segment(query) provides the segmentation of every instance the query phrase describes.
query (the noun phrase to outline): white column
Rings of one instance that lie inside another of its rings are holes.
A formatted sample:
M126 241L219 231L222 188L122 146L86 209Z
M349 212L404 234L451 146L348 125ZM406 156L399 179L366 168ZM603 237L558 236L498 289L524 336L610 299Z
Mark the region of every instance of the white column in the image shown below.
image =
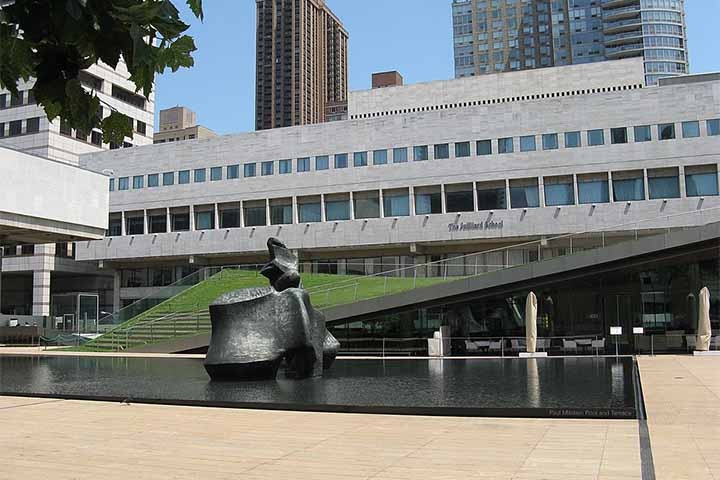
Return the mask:
M384 197L383 190L379 188L379 208L380 218L385 218L386 214L384 206Z
M414 187L410 186L412 187L409 187L409 210L410 216L414 216L416 215L415 194Z
M351 190L350 195L350 220L355 220L354 201L354 194Z
M647 169L642 169L643 173L644 191L644 200L648 200L650 197L649 186L648 173Z
M685 172L684 167L683 168L682 166L678 168L678 177L680 197L684 199L687 195L686 186Z
M614 197L612 172L607 172L608 178L608 186L609 202L612 203L615 201Z
M573 174L572 179L573 177L573 183L574 199L574 203L575 205L579 205L579 188L576 174Z
M149 228L149 221L147 211L145 208L143 211L144 230L144 234L148 234L150 233Z
M473 192L474 211L477 212L478 210L478 201L477 186L477 182L473 182L472 184Z
M37 270L33 272L33 303L32 312L33 316L50 316L50 293L51 271Z
M545 201L544 188L544 177L540 176L538 179L538 187L539 203L539 207L542 208L546 207Z
M441 184L441 213L445 214L446 213L446 205L445 188L444 184Z
M265 198L265 206L266 224L267 226L271 225L270 205L269 199Z
M170 207L166 208L166 231L167 233L171 232L172 223L171 222L171 218Z
M292 223L294 224L298 224L299 222L299 217L298 206L297 197L293 195L292 200Z
M220 226L220 218L218 204L214 204L214 228L219 230Z
M511 199L510 192L509 180L507 178L505 181L506 202L506 209L511 209L512 207L512 203Z
M189 230L194 232L196 228L195 223L195 215L194 206L190 204L189 209Z
M126 235L126 224L125 213L123 210L121 213L121 235L124 236Z
M326 223L327 219L326 214L325 199L325 195L321 193L321 221Z

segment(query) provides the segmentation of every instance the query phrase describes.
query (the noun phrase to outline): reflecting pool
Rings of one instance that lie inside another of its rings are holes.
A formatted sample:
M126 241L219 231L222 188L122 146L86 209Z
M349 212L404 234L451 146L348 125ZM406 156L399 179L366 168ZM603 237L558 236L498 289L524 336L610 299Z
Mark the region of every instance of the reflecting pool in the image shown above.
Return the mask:
M297 381L280 377L275 381L249 382L210 382L201 359L83 357L57 356L53 357L3 356L0 360L0 395L26 395L120 401L270 409L440 415L538 417L635 418L632 358L555 358L539 359L353 360L339 359L323 378Z

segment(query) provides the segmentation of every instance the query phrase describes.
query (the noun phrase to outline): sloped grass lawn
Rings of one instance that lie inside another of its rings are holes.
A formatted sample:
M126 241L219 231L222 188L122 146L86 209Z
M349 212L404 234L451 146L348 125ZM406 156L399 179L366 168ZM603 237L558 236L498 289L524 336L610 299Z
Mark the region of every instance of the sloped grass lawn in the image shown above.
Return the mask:
M443 282L443 278L431 278L367 277L347 275L317 274L302 274L303 286L310 291L312 303L316 308L321 309L401 292L421 287L429 286ZM237 289L264 287L269 285L268 280L258 273L240 270L226 269L211 277L120 325L108 333L124 331L128 328L159 317L178 312L195 312L206 310L213 301L224 294ZM93 349L93 340L81 348L84 350Z

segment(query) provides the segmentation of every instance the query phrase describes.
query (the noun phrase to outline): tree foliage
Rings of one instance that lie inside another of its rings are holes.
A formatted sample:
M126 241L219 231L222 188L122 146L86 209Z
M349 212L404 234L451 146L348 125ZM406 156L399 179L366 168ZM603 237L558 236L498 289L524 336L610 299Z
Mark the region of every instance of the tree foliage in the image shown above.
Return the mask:
M36 78L32 91L38 104L43 106L50 121L60 117L71 127L83 132L89 132L93 128L102 128L104 141L121 144L125 136L132 137L132 124L130 118L115 111L104 119L100 118L100 101L93 90L81 84L79 76L80 72L99 62L115 68L122 57L138 92L149 98L154 82L155 74L164 72L168 68L174 72L183 67L191 67L194 63L192 54L196 49L194 40L185 33L189 27L180 17L179 11L170 0L17 0L0 9L0 86L14 94L18 94L18 82ZM198 19L203 19L202 0L186 0L188 7Z

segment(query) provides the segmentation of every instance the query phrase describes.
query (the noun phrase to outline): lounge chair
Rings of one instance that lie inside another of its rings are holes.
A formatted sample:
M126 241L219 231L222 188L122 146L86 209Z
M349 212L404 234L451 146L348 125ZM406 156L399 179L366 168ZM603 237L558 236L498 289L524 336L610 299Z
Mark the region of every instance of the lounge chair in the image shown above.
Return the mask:
M466 352L470 353L474 353L479 351L479 349L475 342L467 340L465 340L465 344Z
M543 352L547 350L549 348L550 340L551 339L542 338L538 338L537 340L536 347L537 351Z
M599 340L593 340L591 343L591 349L595 351L596 355L598 355L600 350L602 350L604 354L605 350L605 346L606 340L607 339L603 338Z
M511 339L511 348L513 352L517 353L522 351L525 350L525 345L518 339Z
M502 352L502 345L501 341L490 341L489 348L488 347L489 352L498 352L498 353Z

